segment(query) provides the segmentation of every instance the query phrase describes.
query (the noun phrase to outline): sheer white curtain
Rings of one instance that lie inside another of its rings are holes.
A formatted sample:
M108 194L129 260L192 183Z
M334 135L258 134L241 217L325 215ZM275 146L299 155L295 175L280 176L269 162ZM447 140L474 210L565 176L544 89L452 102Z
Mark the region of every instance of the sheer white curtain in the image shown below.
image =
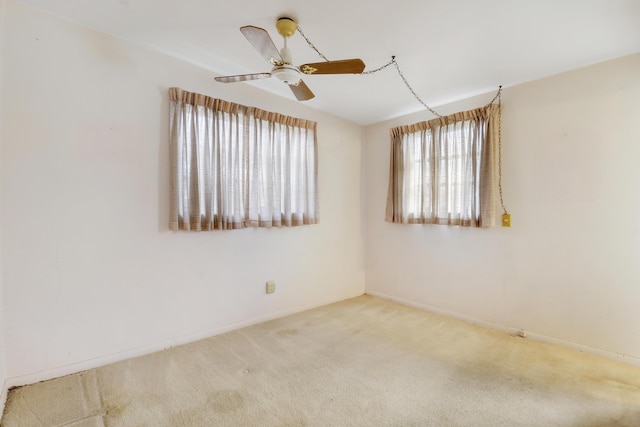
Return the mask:
M485 107L407 126L396 127L391 130L391 159L386 221L406 224L417 223L486 227L495 226L498 174L498 118L501 110L498 105L492 104Z
M170 228L174 230L209 230L253 227L294 226L318 223L317 159L316 122L299 119L240 105L171 87L170 92L170 133L171 197Z

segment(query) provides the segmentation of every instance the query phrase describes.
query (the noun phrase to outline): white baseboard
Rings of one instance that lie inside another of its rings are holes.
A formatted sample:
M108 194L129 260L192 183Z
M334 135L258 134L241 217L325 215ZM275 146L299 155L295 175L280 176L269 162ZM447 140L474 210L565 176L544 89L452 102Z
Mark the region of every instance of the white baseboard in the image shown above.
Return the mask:
M197 341L245 327L293 314L341 301L363 295L364 291L359 293L331 299L320 302L303 305L298 307L269 314L226 325L204 332L185 336L152 345L140 347L109 355L54 368L29 374L6 379L3 391L3 405L6 400L7 391L9 388L31 384L80 372L148 354Z
M515 335L519 333L522 329L478 319L455 312L445 310L426 304L418 303L391 296L377 291L367 290L365 294L377 297L422 310L461 320L475 325ZM589 354L624 363L635 366L640 367L640 358L608 351L540 334L534 333L526 330L527 337L535 341L551 344Z
M359 296L364 293L358 293L353 295L326 300L318 303L308 304L226 325L201 333L184 336L169 341L136 348L105 356L25 375L5 379L0 396L0 414L2 414L10 388L31 384L80 372L148 354L169 348L197 341L256 324ZM368 290L366 294L395 302L404 305L468 322L480 326L514 335L518 333L521 329L478 319L458 313L388 295L380 292ZM536 341L548 343L640 367L640 359L630 356L607 351L547 336L526 331L528 338Z

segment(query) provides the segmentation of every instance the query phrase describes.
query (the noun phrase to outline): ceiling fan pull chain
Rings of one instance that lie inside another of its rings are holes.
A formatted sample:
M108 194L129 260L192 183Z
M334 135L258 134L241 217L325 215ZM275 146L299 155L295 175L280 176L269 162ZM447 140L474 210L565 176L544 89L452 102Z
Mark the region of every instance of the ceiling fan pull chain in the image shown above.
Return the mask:
M392 56L392 59L386 64L382 66L372 70L368 71L364 71L360 74L372 74L380 71L388 67L393 64L397 70L398 73L407 87L417 100L422 105L429 111L433 114L438 117L443 117L426 104L416 93L410 85L404 76L399 67L395 59L395 56ZM320 56L326 61L329 61L326 56L321 53L316 47L306 36L300 27L301 26L297 26L297 30L311 48Z
M375 69L367 71L362 72L361 74L373 74L378 72L390 66L395 63L395 56L392 56L392 59L387 63Z
M400 69L398 64L394 57L392 57L392 61L399 75L408 89L414 96L418 102L422 105L430 112L434 115L440 118L444 117L438 113L430 107L418 96L409 83Z
M310 47L321 57L326 61L329 62L330 60L318 50L315 46L306 36L300 27L301 26L297 26L297 30L300 34L305 40L309 46Z
M490 104L493 104L496 99L498 100L498 163L498 179L499 193L500 201L503 212L503 219L505 215L509 215L504 203L503 197L502 178L502 123L501 116L502 110L501 99L502 85L500 85L498 91L496 95Z

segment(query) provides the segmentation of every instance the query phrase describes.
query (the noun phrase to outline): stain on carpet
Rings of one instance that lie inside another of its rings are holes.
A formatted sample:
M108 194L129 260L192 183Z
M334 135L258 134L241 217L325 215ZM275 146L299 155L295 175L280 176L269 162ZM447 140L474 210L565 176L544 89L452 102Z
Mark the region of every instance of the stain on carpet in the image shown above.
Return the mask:
M220 390L222 391L217 391L209 395L208 403L216 412L223 413L229 413L237 411L245 406L244 398L241 394L234 390Z

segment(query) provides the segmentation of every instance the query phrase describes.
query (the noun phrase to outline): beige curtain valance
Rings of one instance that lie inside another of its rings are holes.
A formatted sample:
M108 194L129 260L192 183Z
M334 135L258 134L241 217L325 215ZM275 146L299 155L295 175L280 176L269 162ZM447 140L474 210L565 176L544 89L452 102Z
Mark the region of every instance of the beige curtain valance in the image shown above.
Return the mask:
M231 114L238 114L251 115L257 119L279 124L301 128L315 131L317 126L317 122L288 116L278 113L266 111L255 107L246 106L196 93L186 91L176 87L169 88L170 99L173 101L178 101L189 105L206 107L216 111L220 111Z
M499 113L499 105L495 104L491 104L481 108L456 113L446 116L432 119L428 121L424 121L413 124L396 127L391 129L391 137L394 138L406 134L414 133L438 127L450 125L459 122L471 120L482 119L486 120Z

